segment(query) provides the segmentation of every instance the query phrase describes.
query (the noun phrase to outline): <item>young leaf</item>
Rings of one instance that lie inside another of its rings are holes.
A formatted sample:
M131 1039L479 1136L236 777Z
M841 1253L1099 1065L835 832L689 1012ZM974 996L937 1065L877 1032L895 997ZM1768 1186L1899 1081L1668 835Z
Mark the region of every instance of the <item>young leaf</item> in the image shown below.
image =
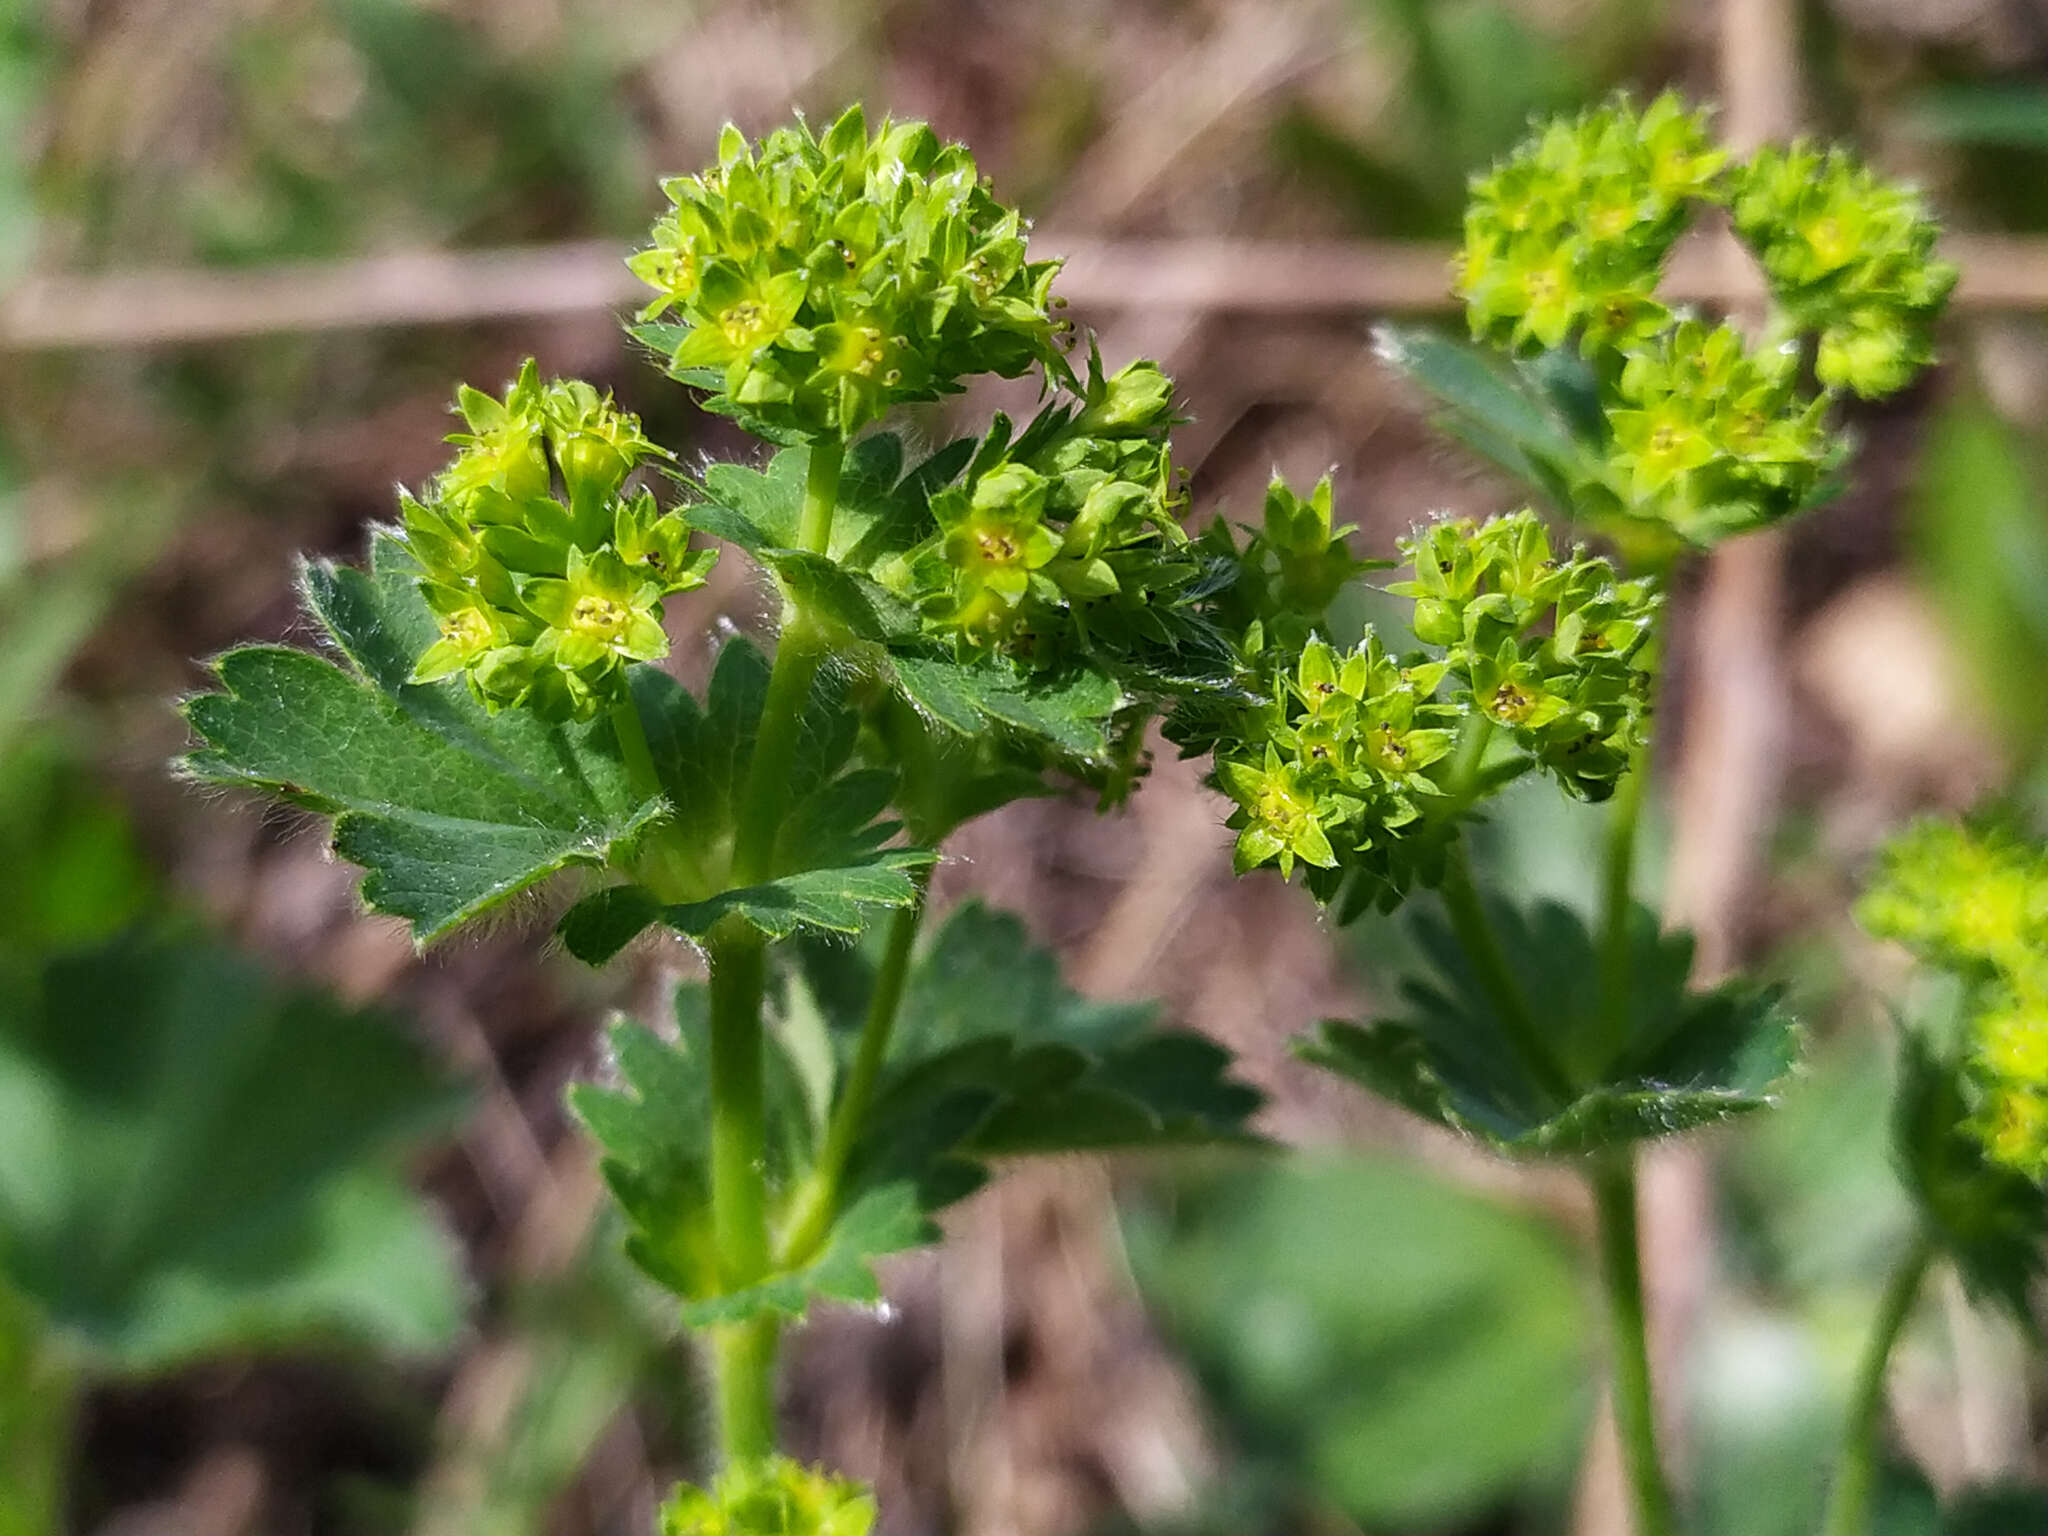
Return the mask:
M1445 428L1528 487L1568 510L1570 487L1584 476L1585 451L1564 421L1543 398L1471 346L1427 331L1381 326L1373 334L1378 355L1442 406Z
M561 920L557 933L576 957L601 966L653 922L662 922L691 937L702 937L722 916L737 912L772 939L806 930L857 933L869 908L907 905L916 895L910 872L934 860L925 850L882 847L899 827L884 819L896 780L885 770L849 769L859 727L842 675L827 670L814 684L803 714L788 781L789 807L777 840L774 878L748 887L730 887L728 861L739 802L770 669L766 658L745 640L733 640L722 651L702 709L673 681L649 668L634 673L633 686L654 762L672 810L660 830L663 890L669 901L639 883L607 887L576 904Z
M1577 1153L1680 1133L1765 1106L1795 1057L1799 1031L1774 992L1734 980L1703 992L1686 989L1692 946L1688 935L1659 933L1655 914L1640 906L1630 913L1630 990L1619 1020L1610 1021L1600 1003L1601 956L1593 936L1567 907L1544 902L1524 912L1496 903L1492 911L1506 959L1532 1012L1537 1033L1573 1090L1563 1098L1527 1067L1484 984L1443 921L1423 914L1414 919L1415 934L1434 974L1405 981L1408 1016L1363 1026L1331 1020L1296 1048L1304 1059L1360 1084L1421 1116L1516 1152Z
M684 1322L694 1328L743 1321L766 1312L801 1317L815 1300L868 1304L880 1299L880 1288L870 1266L872 1260L932 1242L938 1234L909 1185L891 1184L868 1192L837 1218L820 1252L799 1266L773 1274L754 1286L685 1305Z
M204 744L182 766L196 779L254 787L333 818L336 854L365 868L362 897L372 909L407 918L422 945L569 866L599 864L648 823L660 806L633 795L608 720L555 727L522 710L489 715L457 680L418 686L407 681L415 660L437 633L434 618L417 590L418 565L394 539L378 534L368 571L317 562L302 580L307 608L344 659L340 664L301 650L258 645L229 652L214 665L223 691L193 697L185 713Z
M461 1286L450 1241L393 1169L396 1152L449 1122L456 1100L420 1050L384 1015L344 1008L322 993L282 988L227 951L185 941L135 938L47 965L36 986L0 999L0 1275L108 1369L152 1372L201 1355L336 1333L403 1350L430 1350L450 1339L462 1316Z
M1087 670L1042 681L1021 678L1014 668L999 660L955 661L901 654L891 657L896 682L904 697L928 718L960 735L971 735L995 726L1043 739L1064 754L1083 759L1103 759L1109 751L1107 724L1123 700L1120 688L1104 674Z
M895 434L883 432L864 438L848 449L842 470L828 556L842 568L869 575L879 560L912 547L927 532L929 493L957 478L975 447L972 440L959 440L937 451L905 474L903 444ZM729 463L711 464L704 474L709 500L688 510L692 524L757 556L767 551L796 549L810 450L799 446L776 454L764 472Z
M685 935L700 938L729 913L741 916L770 939L782 939L804 930L855 934L864 925L866 908L910 906L918 891L910 872L933 863L936 855L924 850L895 849L876 852L866 863L845 867L804 870L755 886L725 891L700 902L668 907L660 913L663 921Z

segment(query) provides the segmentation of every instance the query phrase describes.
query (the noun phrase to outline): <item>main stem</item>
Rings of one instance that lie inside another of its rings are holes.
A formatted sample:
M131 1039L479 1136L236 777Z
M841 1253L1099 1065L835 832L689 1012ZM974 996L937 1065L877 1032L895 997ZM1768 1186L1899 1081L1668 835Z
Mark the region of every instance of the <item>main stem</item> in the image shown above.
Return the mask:
M1922 1234L1900 1261L1890 1277L1859 1365L1849 1407L1839 1459L1822 1528L1822 1536L1868 1536L1876 1475L1878 1434L1890 1357L1915 1304L1934 1255L1931 1242Z
M706 939L710 979L711 1173L714 1235L722 1287L729 1292L756 1283L770 1272L773 1260L768 1218L762 1010L766 979L766 943L759 931L735 917L716 924ZM788 807L788 785L809 692L826 647L803 611L792 604L785 615L742 792L732 865L733 884L746 887L773 878L777 838ZM712 1333L720 1440L728 1464L764 1458L775 1449L775 1370L780 1324L770 1313L745 1322L720 1326ZM830 441L813 446L799 526L799 546L820 555L828 549L843 457L843 445Z
M860 1037L857 1053L835 1107L814 1169L792 1206L779 1248L779 1260L789 1266L807 1261L823 1243L836 1216L845 1169L865 1121L887 1055L925 908L929 869L916 873L917 893L912 904L896 911Z
M1637 1184L1633 1159L1626 1151L1601 1155L1588 1173L1596 1203L1601 1271L1610 1318L1614 1413L1635 1512L1636 1536L1675 1536L1677 1525L1672 1497L1664 1476L1659 1448L1649 1360L1637 1221Z
M713 1228L721 1288L729 1293L760 1281L770 1270L766 1181L761 1007L765 983L765 944L759 932L741 920L729 919L714 927L706 942L710 968L711 1181ZM774 1319L770 1316L715 1328L713 1337L722 1450L728 1463L763 1457L773 1451L775 1436L773 1387Z

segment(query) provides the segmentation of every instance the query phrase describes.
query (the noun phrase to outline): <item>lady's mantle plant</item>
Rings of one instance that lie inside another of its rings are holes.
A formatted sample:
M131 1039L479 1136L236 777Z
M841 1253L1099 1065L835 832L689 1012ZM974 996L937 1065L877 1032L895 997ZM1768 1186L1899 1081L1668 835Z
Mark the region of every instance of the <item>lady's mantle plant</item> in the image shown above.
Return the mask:
M501 398L465 390L456 461L373 540L369 569L310 566L305 597L338 656L253 646L220 659L221 690L192 701L196 776L250 785L333 818L335 850L364 868L363 896L431 941L573 864L596 878L558 925L565 947L595 965L657 925L702 944L709 983L679 992L675 1040L629 1023L612 1035L620 1084L576 1091L641 1265L711 1337L725 1469L667 1507L664 1532L863 1533L874 1509L858 1490L774 1456L773 1371L781 1323L819 1298L872 1299L871 1258L929 1240L929 1214L974 1188L996 1156L1241 1139L1256 1101L1207 1042L1148 1029L1146 1010L1083 1003L1011 920L970 904L920 945L928 871L956 826L1004 803L1078 781L1115 803L1139 781L1148 727L1213 762L1243 872L1273 865L1346 920L1434 888L1442 908L1417 919L1433 972L1410 983L1404 1017L1321 1029L1306 1058L1505 1151L1576 1158L1597 1195L1621 1423L1642 1536L1676 1529L1653 1431L1636 1242L1632 1145L1760 1108L1791 1061L1795 1031L1771 992L1741 980L1690 989L1691 942L1632 899L1666 587L1676 561L1820 500L1845 457L1837 401L1895 391L1927 360L1930 327L1951 282L1918 202L1839 155L1797 147L1735 162L1670 98L1554 124L1475 184L1458 284L1486 355L1424 336L1387 335L1385 352L1445 402L1456 430L1524 482L1549 511L1425 525L1400 545L1409 630L1335 645L1325 613L1360 573L1324 481L1305 498L1276 483L1259 527L1183 532L1171 382L1151 363L1071 365L1050 262L1029 259L1023 220L992 198L968 154L911 122L723 135L716 167L666 184L671 207L631 266L656 293L633 332L705 404L782 449L762 470L719 463L692 478L606 398L528 368ZM1535 773L1575 800L1615 802L1601 922L1481 895L1464 832L1500 788ZM773 652L730 640L701 699L663 673L665 602L703 581L704 535L743 551L782 598ZM1656 294L1663 259L1694 213L1723 207L1770 278L1773 311L1757 337L1669 309ZM2036 1154L2040 1099L2006 1096L1989 1023L1960 1087L1920 1116L1980 1163ZM916 459L881 424L898 405L942 398L981 373L1042 379L1043 408ZM805 938L887 924L875 949L826 950ZM2019 1007L2033 978L1985 960Z
M976 1188L990 1159L1016 1154L1241 1140L1256 1099L1209 1042L1149 1028L1150 1010L1083 1003L1011 919L966 905L919 951L927 877L946 836L976 814L1078 780L1115 800L1136 780L1148 720L1241 697L1241 667L1216 605L1235 562L1183 533L1169 449L1173 386L1152 363L1074 371L1049 292L1058 263L1028 259L1022 219L992 197L969 154L913 122L868 127L857 107L819 136L799 122L753 145L729 129L714 168L666 184L673 208L631 264L656 292L634 334L710 406L783 449L763 470L716 464L694 479L606 396L527 366L501 397L464 389L455 460L373 538L368 569L310 564L302 586L334 655L258 645L219 659L220 690L191 700L195 777L249 785L333 819L335 851L364 869L363 898L431 942L574 865L593 885L560 919L561 942L595 965L656 925L702 944L709 983L681 989L674 1040L630 1023L613 1032L619 1084L575 1093L631 1230L630 1252L711 1339L725 1469L706 1493L686 1489L664 1514L664 1531L859 1535L874 1513L859 1492L774 1457L774 1367L781 1324L820 1298L873 1299L872 1258L930 1240L930 1213ZM783 613L772 651L729 640L700 698L662 672L670 600L701 584L714 554L703 534L743 550L780 592ZM987 374L1041 378L1043 409L913 461L881 419ZM874 951L804 946L806 935L854 933L881 918L888 931Z
M1611 1315L1615 1405L1640 1536L1674 1533L1680 1521L1656 1442L1637 1245L1633 1145L1759 1109L1793 1061L1797 1032L1772 991L1737 977L1705 991L1689 987L1692 942L1634 899L1637 819L1646 792L1665 594L1676 563L1822 500L1847 457L1839 401L1895 392L1929 359L1930 329L1955 275L1931 255L1936 232L1916 199L1839 154L1797 146L1737 161L1713 142L1705 118L1666 96L1639 112L1623 101L1547 126L1474 183L1456 280L1479 351L1423 335L1382 333L1382 352L1443 404L1451 427L1539 497L1559 531L1532 512L1426 526L1401 544L1407 633L1339 651L1320 637L1321 621L1242 579L1231 594L1240 656L1263 680L1244 703L1183 707L1169 727L1188 746L1214 752L1217 781L1236 804L1238 866L1294 869L1342 921L1434 886L1442 905L1415 920L1428 971L1407 980L1403 1013L1365 1025L1328 1023L1300 1047L1304 1058L1505 1152L1569 1156L1591 1184ZM1575 800L1614 802L1597 925L1558 905L1523 907L1476 889L1464 831L1502 786L1535 773ZM1698 212L1722 208L1763 269L1772 303L1757 335L1670 308L1657 295L1664 259ZM1995 1097L1974 1113L1996 1141L2034 1102ZM1867 1469L1874 1411L1859 1420L1843 1464L1845 1484ZM1854 1494L1838 1499L1837 1534L1862 1529ZM1268 519L1285 524L1290 499L1279 493ZM1612 553L1595 555L1568 535L1592 537Z

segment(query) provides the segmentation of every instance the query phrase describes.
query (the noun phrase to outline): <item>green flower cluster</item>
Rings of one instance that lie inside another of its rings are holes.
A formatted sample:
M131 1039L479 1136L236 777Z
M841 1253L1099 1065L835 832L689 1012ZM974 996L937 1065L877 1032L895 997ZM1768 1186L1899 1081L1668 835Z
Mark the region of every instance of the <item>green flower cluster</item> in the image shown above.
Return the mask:
M732 126L720 138L718 166L663 184L673 207L654 227L652 245L629 259L631 270L658 293L642 320L673 312L681 326L643 327L640 334L668 351L677 375L715 391L711 404L773 434L844 439L900 402L935 399L976 373L1018 377L1036 365L1060 372L1062 324L1050 317L1048 292L1059 263L1027 260L1025 221L993 198L964 146L942 144L925 123L885 121L872 136L857 105L819 138L802 122L772 132L755 147Z
M1215 605L1219 622L1243 638L1244 652L1256 657L1269 646L1298 651L1318 625L1344 586L1358 573L1393 563L1361 560L1352 555L1347 540L1355 525L1334 526L1332 477L1325 475L1304 499L1277 476L1267 487L1262 522L1241 549L1229 522L1218 517L1198 541L1204 554L1232 570L1232 580Z
M1796 356L1779 350L1751 354L1735 330L1687 321L1628 355L1605 415L1612 437L1606 483L1627 516L1661 522L1692 546L1709 546L1721 538L1789 515L1810 500L1841 454L1840 440L1828 429L1826 397L1801 398Z
M1992 1159L2038 1180L2048 1175L2048 851L2002 827L1930 821L1911 827L1886 849L1878 876L1857 906L1858 921L1872 934L1899 942L1929 963L1959 974L1971 984L1969 1066L1977 1098L1970 1126Z
M1171 382L1155 363L1139 360L1106 377L1097 357L1078 399L1055 401L1014 438L1000 417L958 482L932 494L929 505L936 527L923 541L875 573L885 586L916 607L927 630L967 650L997 650L1030 667L1046 668L1096 650L1123 653L1149 641L1171 643L1165 609L1197 569L1176 516L1178 501L1167 436L1174 423Z
M1456 280L1474 336L1522 358L1550 354L1520 372L1542 420L1556 419L1577 446L1550 465L1561 484L1544 483L1629 548L1666 560L1677 541L1701 547L1789 515L1820 496L1842 448L1825 418L1841 390L1873 398L1900 388L1931 359L1932 327L1955 281L1955 269L1933 257L1937 231L1915 193L1881 179L1846 153L1798 144L1733 163L1709 138L1707 117L1666 94L1639 113L1624 99L1542 128L1473 186ZM1700 205L1730 206L1737 231L1765 268L1775 303L1762 340L1750 348L1733 328L1708 326L1669 309L1655 297L1665 259ZM1575 346L1585 363L1558 355Z
M1470 520L1440 521L1401 543L1401 551L1413 567L1413 578L1387 590L1415 599L1413 630L1425 645L1442 648L1442 663L1479 716L1512 733L1515 742L1577 799L1608 798L1646 738L1655 660L1649 641L1662 598L1652 581L1619 579L1612 563L1575 548L1568 559L1557 560L1541 520L1527 509L1474 526Z
M682 1485L659 1513L659 1536L868 1536L878 1515L872 1495L861 1485L779 1455L726 1467L708 1490Z
M1480 793L1487 737L1499 730L1519 749L1507 776L1533 767L1548 770L1571 795L1590 800L1606 798L1635 760L1646 734L1653 661L1650 642L1660 598L1650 581L1620 582L1611 564L1578 551L1559 561L1536 514L1524 511L1485 522L1441 521L1402 543L1413 577L1387 589L1414 602L1411 627L1422 648L1395 657L1372 631L1347 654L1314 636L1298 647L1247 647L1269 670L1264 697L1201 733L1184 717L1173 736L1187 749L1214 751L1216 783L1231 797L1239 872L1272 862L1287 876L1301 863L1310 889L1326 902L1350 879L1383 906L1438 875L1446 839Z
M625 664L664 656L668 647L661 623L663 597L701 585L716 552L689 549L690 528L678 513L661 511L650 492L626 488L637 465L666 455L642 435L638 421L583 382L543 381L529 359L501 401L465 386L457 405L470 431L451 438L462 450L420 498L402 497L402 537L422 567L421 589L440 626L440 637L419 657L411 681L425 684L460 674L487 708L527 707L550 719L588 719L623 695Z
M1576 333L1585 349L1623 346L1666 327L1670 313L1654 298L1664 259L1686 226L1689 201L1720 201L1720 177L1727 157L1711 140L1705 112L1689 112L1668 92L1639 113L1624 99L1569 119L1555 119L1487 174L1473 178L1456 281L1475 336L1513 349L1561 347Z
M1916 192L1881 179L1839 148L1820 149L1802 142L1761 151L1736 174L1732 206L1737 232L1758 257L1791 331L1818 336L1814 370L1823 385L1873 399L1895 393L1932 360L1932 328L1956 281L1958 269L1934 256L1938 231Z
M1329 872L1348 865L1370 867L1384 879L1396 878L1388 859L1405 830L1422 821L1425 801L1445 795L1444 787L1426 771L1451 752L1460 711L1435 699L1446 668L1440 663L1401 664L1370 634L1355 650L1341 655L1321 639L1309 640L1292 669L1275 671L1271 700L1256 713L1234 753L1217 755L1216 780L1236 805L1227 825L1238 832L1234 861L1240 874L1272 861L1290 878L1296 861Z

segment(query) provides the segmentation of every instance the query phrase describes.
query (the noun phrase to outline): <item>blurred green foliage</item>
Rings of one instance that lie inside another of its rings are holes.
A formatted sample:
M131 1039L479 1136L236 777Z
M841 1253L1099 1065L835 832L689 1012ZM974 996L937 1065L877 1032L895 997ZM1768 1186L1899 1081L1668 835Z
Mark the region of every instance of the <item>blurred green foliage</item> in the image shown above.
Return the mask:
M1226 1478L1238 1490L1269 1488L1271 1503L1308 1498L1373 1528L1443 1531L1515 1502L1550 1508L1562 1499L1587 1418L1589 1369L1583 1277L1562 1233L1398 1159L1308 1159L1236 1172L1182 1188L1172 1202L1132 1213L1129 1238L1142 1283L1226 1417L1240 1462Z
M1914 494L1908 506L1908 547L1968 670L1978 701L2020 764L2035 763L2048 739L2048 695L2037 682L2048 668L2048 518L2044 518L2043 444L2036 436L2007 423L1978 390L1963 387L1937 409L1925 447Z
M1386 238L1452 234L1459 226L1467 178L1520 138L1531 118L1591 102L1624 77L1653 36L1664 0L1600 0L1581 9L1568 32L1533 20L1527 7L1496 0L1352 0L1364 34L1387 45L1403 65L1388 105L1363 136L1309 103L1298 103L1275 124L1276 150L1282 159L1339 196L1361 227Z
M337 1332L412 1352L444 1344L461 1320L462 1296L446 1235L392 1167L393 1153L446 1124L456 1103L443 1079L389 1018L344 1007L316 992L281 988L228 951L171 938L130 939L46 963L33 983L0 1002L0 1271L89 1366L148 1373L206 1354Z

